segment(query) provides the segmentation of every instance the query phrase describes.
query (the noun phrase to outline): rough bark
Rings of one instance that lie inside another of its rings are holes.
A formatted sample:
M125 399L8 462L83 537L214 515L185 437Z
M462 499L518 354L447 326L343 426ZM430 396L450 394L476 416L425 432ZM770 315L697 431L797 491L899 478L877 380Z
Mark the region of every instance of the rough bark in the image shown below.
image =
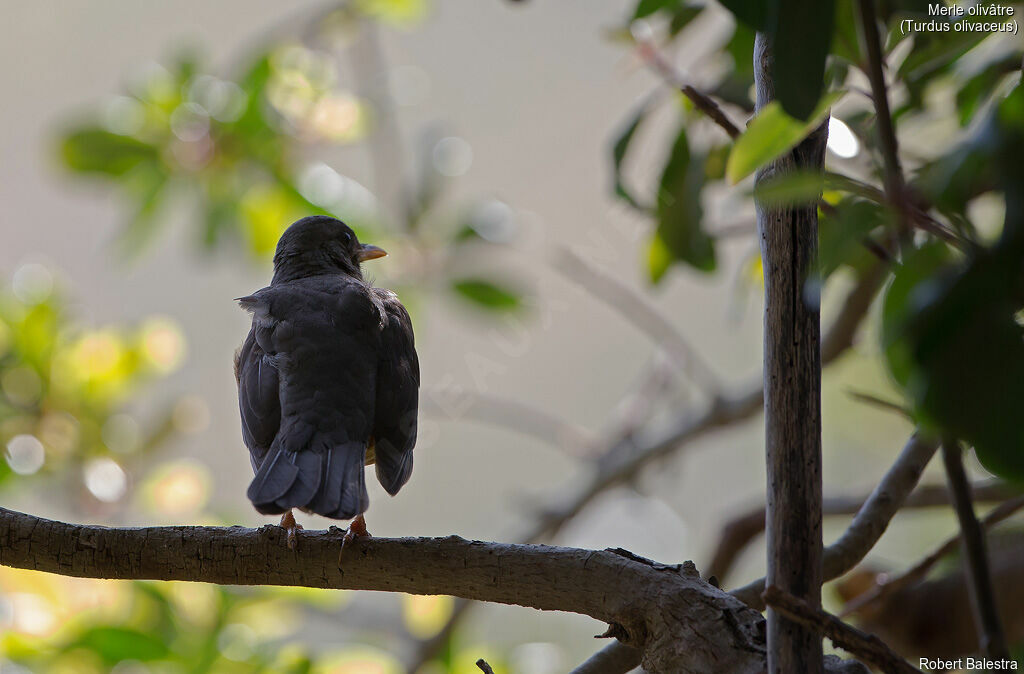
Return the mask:
M811 276L817 245L817 200L805 205L773 206L758 205L757 220L765 282L764 351L767 487L767 582L819 608L820 604L822 546L821 527L822 523L820 379L821 375L821 333L817 299L808 302L805 283ZM768 613L768 672L814 674L823 671L821 637L813 631L771 609ZM763 168L756 177L760 181L796 170L823 170L827 124L823 124L793 150ZM756 35L754 66L759 111L774 99L771 65L772 53L765 34Z
M662 565L618 549L598 551L539 545L518 545L468 541L455 536L440 538L360 539L345 551L342 569L337 568L341 530L302 531L299 551L288 550L283 529L272 525L261 528L174 526L118 529L56 522L0 508L0 565L81 577L193 581L240 585L285 585L451 595L478 600L584 614L613 626L610 633L643 653L643 666L651 673L762 672L765 664L763 617L734 598L701 580L693 564Z

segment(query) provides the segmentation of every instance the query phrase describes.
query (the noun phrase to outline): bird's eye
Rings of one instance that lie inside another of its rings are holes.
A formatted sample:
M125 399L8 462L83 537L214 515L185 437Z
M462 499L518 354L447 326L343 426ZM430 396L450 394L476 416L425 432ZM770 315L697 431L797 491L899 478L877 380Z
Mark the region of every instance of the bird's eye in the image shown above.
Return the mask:
M347 231L343 233L343 240L346 245L351 243L352 241L352 233Z

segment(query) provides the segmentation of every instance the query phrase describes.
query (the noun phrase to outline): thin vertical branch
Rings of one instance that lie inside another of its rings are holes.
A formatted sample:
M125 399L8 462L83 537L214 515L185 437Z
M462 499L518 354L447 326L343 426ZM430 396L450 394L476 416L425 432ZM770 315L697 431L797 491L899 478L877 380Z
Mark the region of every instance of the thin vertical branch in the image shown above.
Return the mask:
M981 649L988 657L995 659L1009 658L1009 653L994 596L987 554L985 534L975 515L969 487L962 461L962 450L958 442L948 439L943 442L942 453L948 480L950 495L960 524L962 545L965 558L969 592Z
M811 276L817 248L817 205L774 206L758 203L757 216L765 283L764 350L764 386L767 483L767 582L819 609L822 574L821 359L820 315L818 305L805 297L805 281ZM771 608L767 614L768 673L796 672L821 673L823 666L821 634ZM758 171L758 183L796 170L823 172L827 126L825 122L793 150ZM754 65L758 111L774 100L774 85L771 75L773 54L767 36L759 32L755 40Z
M884 165L884 179L886 198L896 211L899 218L900 241L904 240L910 231L907 205L904 196L904 179L901 166L895 129L889 105L884 72L884 57L881 46L874 0L859 0L859 22L861 42L867 57L867 75L870 81L873 98L876 110L876 124Z

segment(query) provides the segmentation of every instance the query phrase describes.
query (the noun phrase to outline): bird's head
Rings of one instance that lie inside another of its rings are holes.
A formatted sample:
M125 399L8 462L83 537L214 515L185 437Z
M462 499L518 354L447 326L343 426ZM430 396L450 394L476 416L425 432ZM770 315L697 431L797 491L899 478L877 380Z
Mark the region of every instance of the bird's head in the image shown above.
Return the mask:
M339 220L325 216L309 216L296 221L280 236L274 258L274 282L282 282L309 276L334 273L343 273L362 280L361 262L385 256L387 252L376 246L360 243L352 229Z

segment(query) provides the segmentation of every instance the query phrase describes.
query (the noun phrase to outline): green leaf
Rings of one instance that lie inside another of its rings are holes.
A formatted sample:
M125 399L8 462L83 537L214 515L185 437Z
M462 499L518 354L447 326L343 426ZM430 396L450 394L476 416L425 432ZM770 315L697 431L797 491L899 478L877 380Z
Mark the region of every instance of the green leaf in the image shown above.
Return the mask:
M650 103L644 102L634 113L625 127L616 138L612 148L613 170L614 182L613 189L615 194L635 209L646 212L648 208L641 204L625 184L622 173L622 166L631 142L637 130L644 119Z
M864 246L863 241L868 234L880 227L884 227L888 214L884 208L873 202L857 198L845 198L829 212L823 212L819 218L818 272L821 278L825 279L842 265L847 265L856 270L861 270L876 259Z
M979 254L961 274L934 294L930 303L913 319L906 344L914 365L907 388L930 423L974 445L979 459L988 469L1004 478L1024 483L1024 428L1019 411L1024 408L1024 331L1014 315L1021 305L1008 292L1017 281L1023 260L1019 252L997 249Z
M730 153L726 168L726 177L731 184L735 184L769 162L780 156L798 144L825 119L831 106L841 96L843 92L833 92L820 101L817 109L807 122L797 120L786 113L779 102L773 100L758 113L735 143Z
M913 367L909 346L905 340L907 336L911 319L921 308L924 302L936 292L936 280L940 271L949 267L951 260L949 249L943 244L935 242L912 252L897 269L884 297L881 318L881 342L885 360L891 375L900 386L907 387Z
M861 57L860 46L855 15L854 0L836 0L833 37L831 44L831 53L837 56L850 64L858 66L864 61Z
M669 9L681 4L681 0L640 0L637 5L631 20L636 20L644 18L662 10Z
M61 145L62 158L66 166L74 171L85 173L98 173L113 176L121 176L143 163L158 161L159 153L156 147L131 137L115 134L96 127L91 127L70 132L64 136Z
M685 126L680 129L668 160L663 170L660 182L657 209L657 236L665 245L675 259L682 261L701 271L713 271L716 265L713 241L702 229L702 210L700 200L705 175L703 159L692 163Z
M165 658L168 654L168 650L161 639L149 634L134 629L112 626L103 626L90 629L83 633L70 647L83 648L93 651L107 664L113 664L124 660L151 661Z
M671 251L656 233L648 243L646 251L646 267L648 271L649 279L652 284L657 285L662 280L674 261Z
M522 297L519 292L495 281L479 278L467 278L452 281L452 288L459 297L479 307L494 311L506 311L519 309L522 305Z
M670 37L675 37L693 21L696 17L700 15L705 6L694 5L696 6L686 5L682 5L675 10L670 21L669 28L669 33Z
M795 171L786 174L774 176L757 184L754 190L754 196L762 203L769 206L796 206L812 204L817 202L821 195L825 178L821 172L813 171Z
M774 52L773 72L775 96L787 113L800 120L808 120L815 112L824 89L825 62L828 55L833 33L834 0L777 0L779 6L772 43Z
M737 19L756 31L764 30L768 23L769 16L778 0L720 0L721 4L731 11Z

